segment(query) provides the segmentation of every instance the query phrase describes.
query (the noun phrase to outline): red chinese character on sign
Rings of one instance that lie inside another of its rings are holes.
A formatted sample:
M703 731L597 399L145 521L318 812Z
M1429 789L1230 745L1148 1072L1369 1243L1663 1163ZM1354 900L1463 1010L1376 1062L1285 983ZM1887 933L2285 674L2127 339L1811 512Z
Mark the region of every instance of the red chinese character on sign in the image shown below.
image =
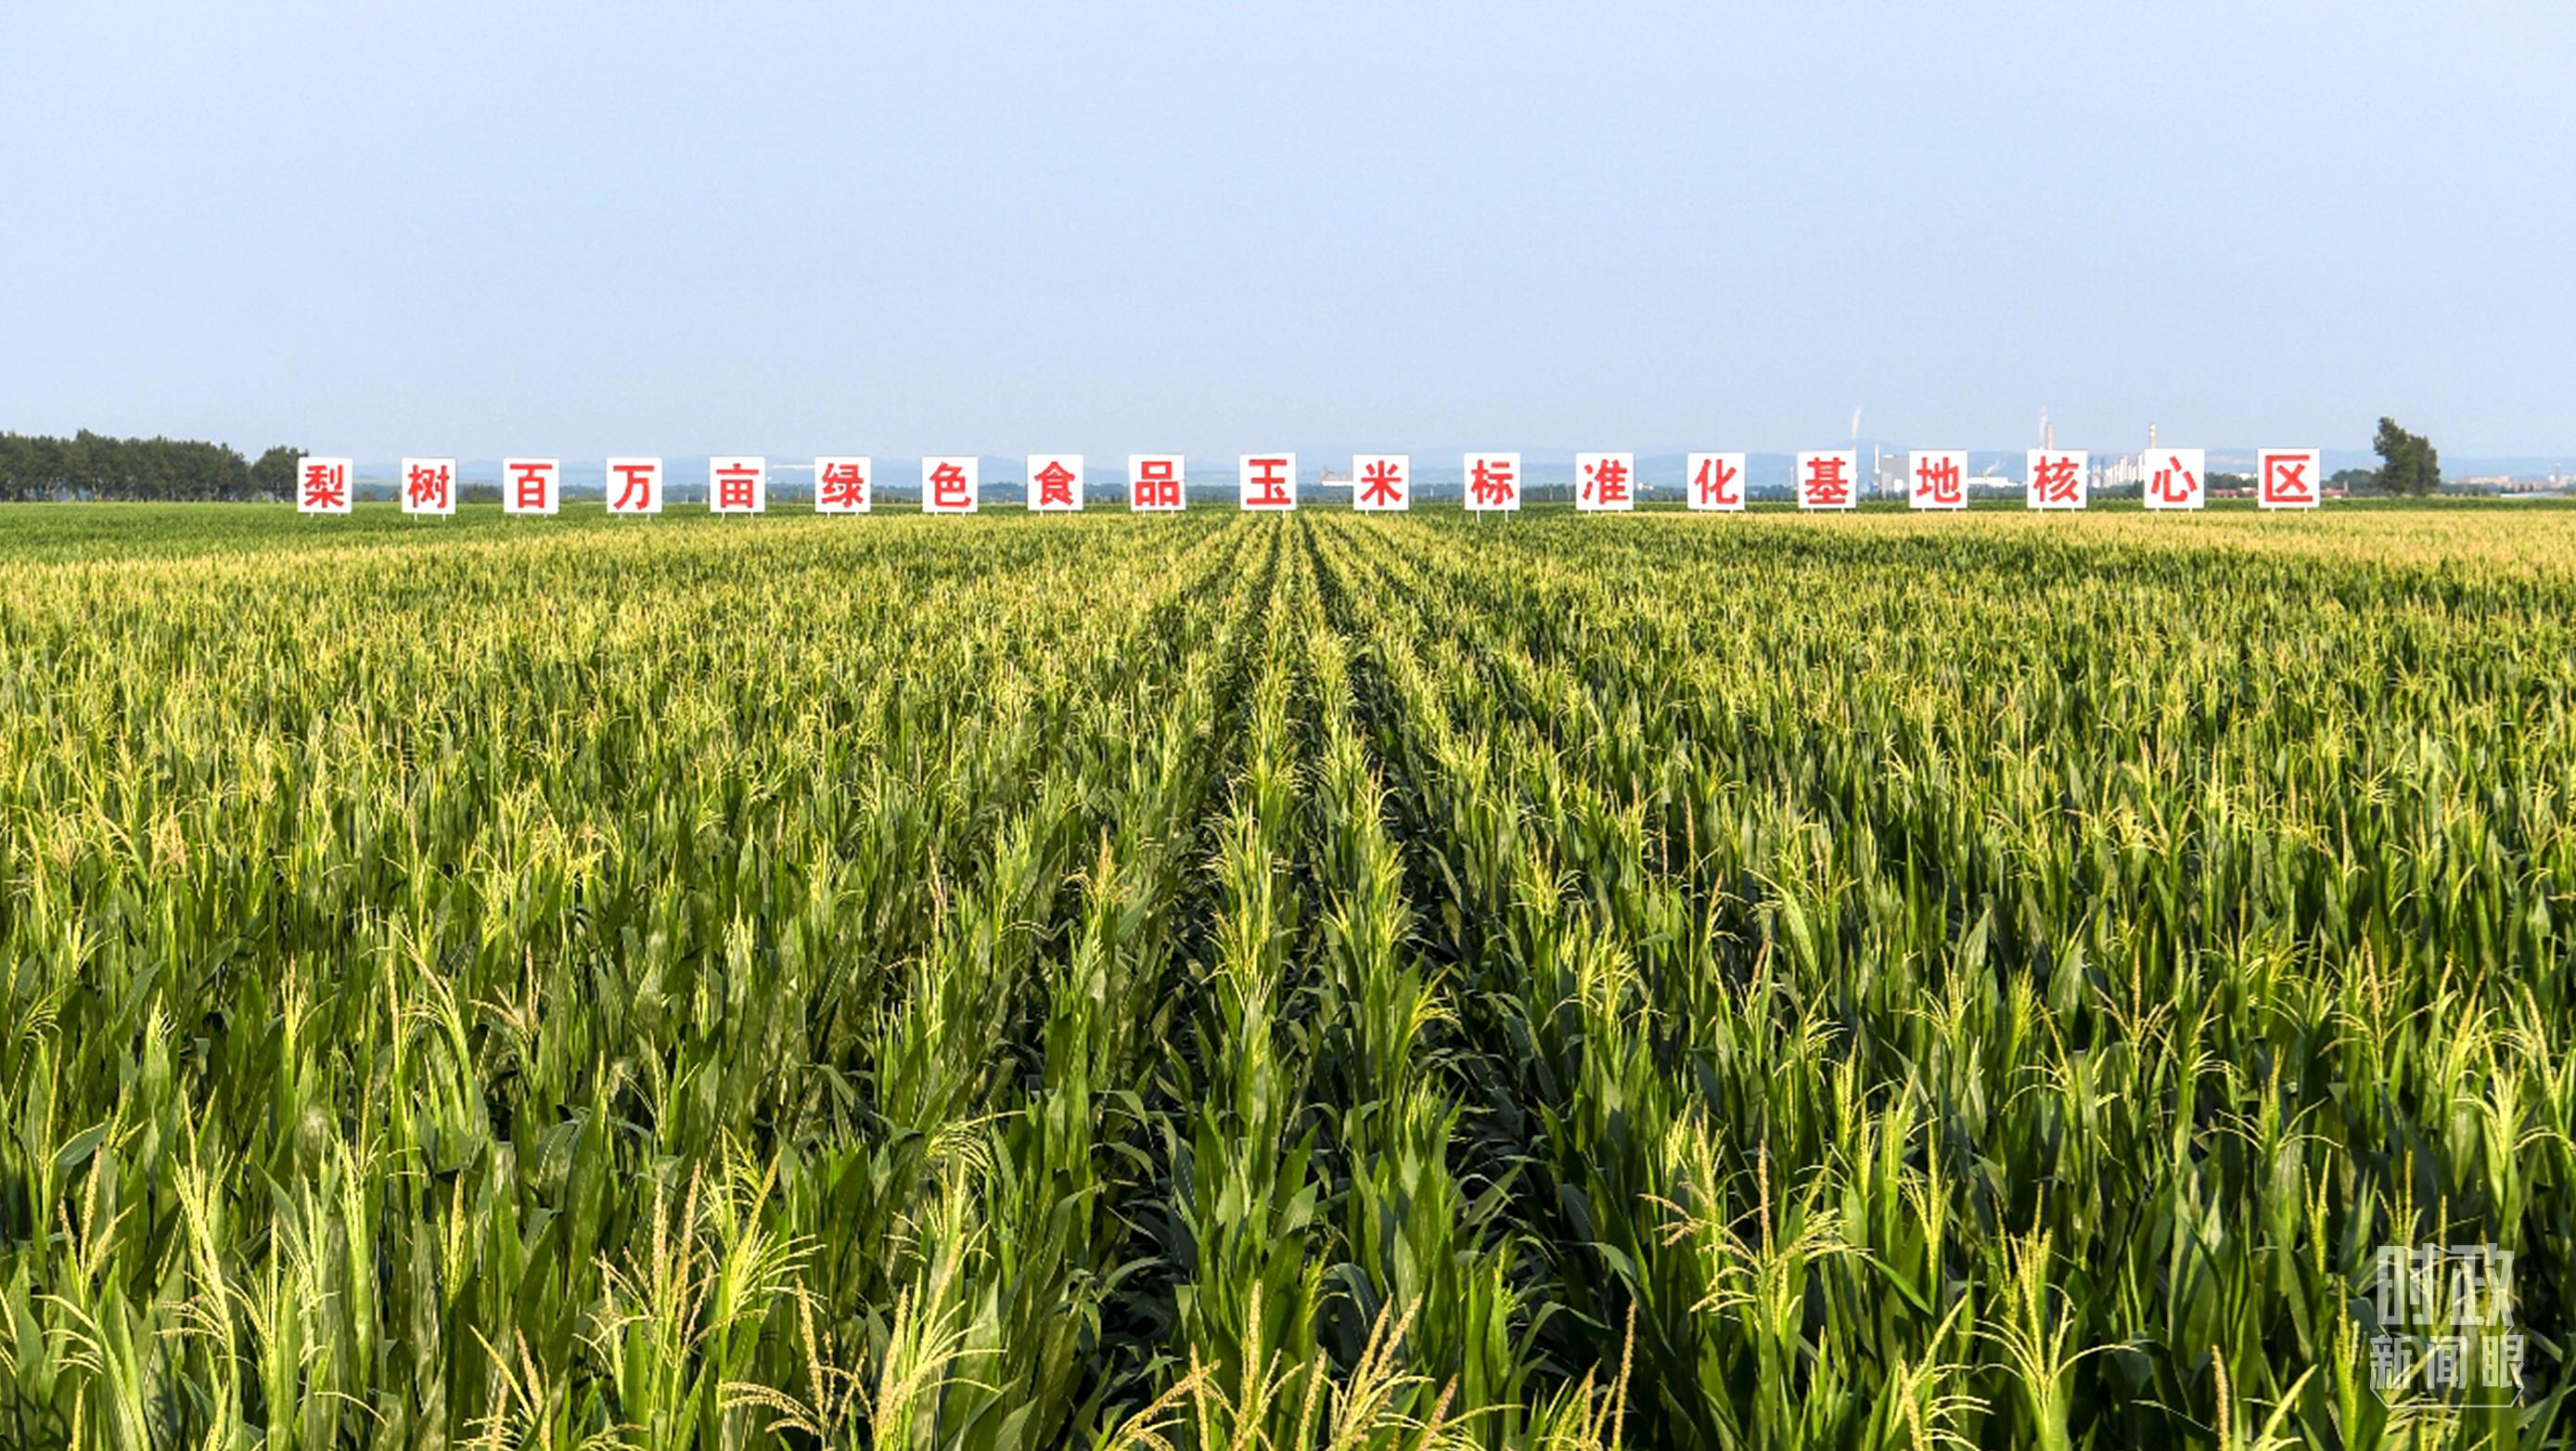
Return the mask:
M1629 501L1629 469L1623 460L1614 457L1599 460L1586 470L1582 481L1583 499L1601 507L1615 506Z
M930 482L934 507L942 509L965 509L972 503L964 468L954 461L943 461L931 469Z
M759 470L741 465L730 465L716 468L716 508L726 510L755 510L759 504Z
M1932 505L1947 507L1964 503L1964 480L1957 460L1947 455L1933 455L1917 459L1915 465L1915 493L1918 499Z
M2200 494L2202 488L2197 461L2188 459L2179 453L2164 453L2151 472L2147 490L2149 502L2166 507L2189 507Z
M415 510L443 511L451 506L452 475L445 465L420 463L407 468L405 481L406 503Z
M1847 474L1847 460L1840 454L1825 453L1808 456L1802 486L1803 501L1810 507L1840 507L1852 501L1852 483Z
M1074 507L1075 503L1072 491L1076 476L1060 461L1050 460L1033 481L1038 485L1038 506L1042 508L1051 506Z
M1699 503L1708 507L1732 506L1742 502L1742 492L1735 487L1741 477L1741 470L1730 466L1727 458L1710 456L1702 459L1692 481Z
M824 464L818 478L821 502L824 507L839 510L858 510L867 507L867 484L864 469L853 460Z
M1485 508L1501 508L1512 502L1517 497L1517 479L1512 460L1481 458L1474 461L1469 482L1470 499L1475 505Z
M2265 507L2305 507L2317 503L2316 482L2311 475L2315 456L2305 453L2264 453L2259 459L2258 502Z
M303 465L301 473L302 507L308 511L343 510L349 503L347 470L345 466L337 462L309 462Z
M1390 460L1372 460L1362 471L1360 500L1365 507L1390 507L1403 501L1403 480L1401 471Z
M1143 458L1135 462L1131 484L1131 507L1138 509L1176 509L1183 506L1182 484L1179 474L1179 460L1171 458Z
M2029 497L2034 506L2080 506L2083 501L2079 490L2083 467L2082 462L2070 455L2040 454L2032 459L2029 483Z
M1294 507L1294 496L1288 492L1289 460L1283 456L1248 457L1244 462L1247 471L1242 507L1250 509L1285 509Z
M511 485L517 508L521 510L542 510L549 504L552 469L545 464L537 462L518 462L510 465Z
M620 460L610 463L611 472L618 476L619 486L609 507L615 512L650 512L654 505L654 479L659 467L654 462Z

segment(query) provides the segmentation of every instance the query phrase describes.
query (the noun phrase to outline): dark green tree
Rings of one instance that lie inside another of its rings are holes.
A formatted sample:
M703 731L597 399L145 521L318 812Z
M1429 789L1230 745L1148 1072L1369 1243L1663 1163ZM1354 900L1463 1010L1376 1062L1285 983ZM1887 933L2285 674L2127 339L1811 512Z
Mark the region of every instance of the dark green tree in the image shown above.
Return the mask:
M254 497L282 499L293 497L298 464L304 450L288 446L278 446L267 449L249 469L249 483Z
M2390 494L2420 496L2437 492L2441 482L2437 452L2425 437L2403 429L2391 418L2382 416L2373 446L2382 461L2379 476L2380 487Z

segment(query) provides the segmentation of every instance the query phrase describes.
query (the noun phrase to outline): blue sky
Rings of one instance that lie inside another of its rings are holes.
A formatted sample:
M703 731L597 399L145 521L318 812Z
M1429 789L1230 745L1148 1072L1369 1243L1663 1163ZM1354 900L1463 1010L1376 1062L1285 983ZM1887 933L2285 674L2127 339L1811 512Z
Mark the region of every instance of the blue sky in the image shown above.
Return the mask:
M360 455L871 453L1391 448L1797 449L1838 443L1863 404L1863 435L1917 446L2022 447L2045 406L2067 447L2132 448L2153 420L2169 443L2361 446L2386 411L2460 455L2576 451L2576 6L2467 4L1846 5L1275 5L13 5L0 40L0 429L174 434Z

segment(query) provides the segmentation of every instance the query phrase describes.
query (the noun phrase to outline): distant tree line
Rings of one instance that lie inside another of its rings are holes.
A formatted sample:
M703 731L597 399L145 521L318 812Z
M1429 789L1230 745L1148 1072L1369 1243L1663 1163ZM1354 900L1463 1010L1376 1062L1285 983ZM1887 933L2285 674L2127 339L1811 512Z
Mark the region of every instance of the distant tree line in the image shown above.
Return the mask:
M119 439L84 430L71 439L0 432L0 500L17 501L68 499L159 501L178 500L276 500L291 498L301 449L282 446L269 449L254 463L228 445L162 438Z

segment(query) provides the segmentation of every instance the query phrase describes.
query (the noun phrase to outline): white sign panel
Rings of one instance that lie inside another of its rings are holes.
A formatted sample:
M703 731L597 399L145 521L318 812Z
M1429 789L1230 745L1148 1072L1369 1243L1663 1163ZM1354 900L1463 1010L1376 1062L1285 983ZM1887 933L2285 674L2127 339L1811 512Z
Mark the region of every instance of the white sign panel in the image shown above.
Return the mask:
M766 500L766 467L764 458L740 456L710 458L708 503L711 512L727 514L756 514L764 511Z
M1175 512L1185 508L1185 470L1183 456L1178 454L1136 454L1128 457L1130 507L1133 512Z
M1689 508L1694 511L1740 512L1746 508L1745 455L1741 453L1693 453L1688 456L1687 496Z
M1856 507L1856 451L1799 452L1796 461L1795 487L1799 507L1803 510L1849 510Z
M1918 510L1964 510L1967 506L1968 453L1963 450L1912 451L1908 456L1909 506Z
M2145 476L2142 492L2144 506L2150 511L2202 509L2206 500L2204 451L2199 449L2151 450L2142 460Z
M2316 508L2321 503L2323 482L2320 451L2264 449L2258 455L2257 502L2263 510Z
M402 462L401 504L406 514L447 516L454 513L456 501L455 463L453 459L404 458Z
M1401 512L1410 509L1409 454L1360 454L1353 458L1353 507L1360 512Z
M1583 512L1628 511L1634 508L1635 486L1633 455L1628 453L1578 453L1576 457L1578 510Z
M512 458L503 460L501 489L505 514L553 515L559 511L561 472L559 459Z
M353 495L353 461L346 458L327 458L307 456L300 460L297 472L296 498L299 513L312 514L347 514L351 512Z
M1064 454L1028 455L1026 466L1026 503L1029 510L1044 512L1079 512L1084 504L1083 456Z
M1241 454L1238 475L1241 509L1248 511L1289 511L1296 507L1296 462L1294 453Z
M640 517L660 514L664 503L663 464L660 458L625 457L607 459L604 493L608 511L611 515Z
M979 500L979 459L974 456L935 456L922 459L922 508L925 513L970 514L977 512Z
M1522 494L1521 460L1519 453L1467 453L1463 459L1464 503L1469 512L1517 511L1521 508Z
M872 461L866 456L819 456L814 460L815 506L818 513L868 513L872 507Z
M2026 506L2033 510L2083 510L2089 502L2088 453L2080 450L2031 449L2026 454Z

